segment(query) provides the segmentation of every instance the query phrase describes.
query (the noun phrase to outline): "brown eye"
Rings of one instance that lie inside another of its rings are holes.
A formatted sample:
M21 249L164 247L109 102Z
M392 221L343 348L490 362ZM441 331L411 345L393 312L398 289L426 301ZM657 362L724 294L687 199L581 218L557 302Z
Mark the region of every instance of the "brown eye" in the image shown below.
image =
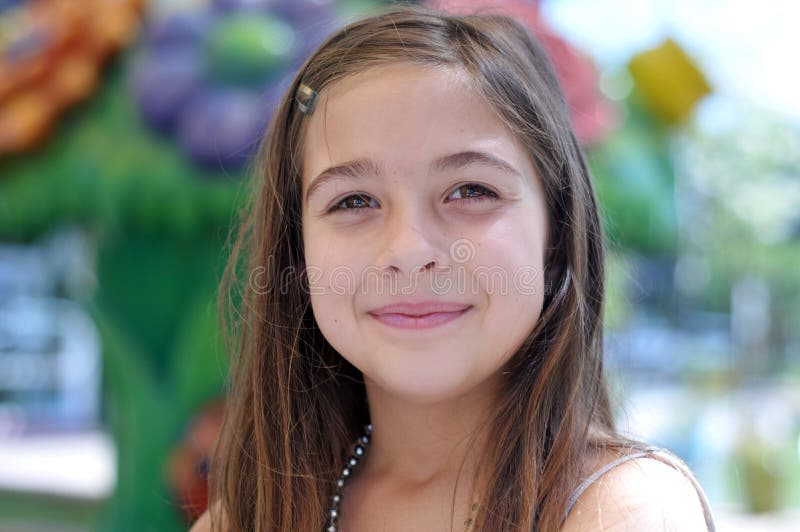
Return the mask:
M338 211L356 211L366 209L371 198L362 194L354 194L344 198L327 211L330 213Z
M458 192L461 197L454 199L462 202L479 201L498 198L497 194L487 188L480 185L471 183L459 186L454 192Z

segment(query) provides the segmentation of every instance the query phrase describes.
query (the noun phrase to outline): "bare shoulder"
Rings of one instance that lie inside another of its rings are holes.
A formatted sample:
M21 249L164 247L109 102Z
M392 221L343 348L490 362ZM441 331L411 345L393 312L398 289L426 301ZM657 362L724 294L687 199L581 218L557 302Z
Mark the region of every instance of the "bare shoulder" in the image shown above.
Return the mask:
M669 465L651 457L642 457L630 460L613 468L589 486L577 500L562 528L562 532L574 532L588 530L598 530L618 532L640 530L702 532L707 530L703 508L698 493L691 480L680 471Z
M211 522L209 512L207 509L195 522L191 528L189 532L211 532Z
M209 509L207 509L195 522L189 532L211 532L212 530L211 514ZM227 523L219 501L213 504L213 509L215 522L219 522L220 526L213 532L217 532L227 530Z

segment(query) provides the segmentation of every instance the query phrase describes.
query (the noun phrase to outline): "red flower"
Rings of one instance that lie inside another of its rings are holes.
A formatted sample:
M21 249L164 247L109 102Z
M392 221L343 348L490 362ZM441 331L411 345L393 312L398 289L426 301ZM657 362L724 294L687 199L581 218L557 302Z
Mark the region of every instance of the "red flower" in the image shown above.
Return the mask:
M540 41L547 51L556 71L569 108L573 126L580 141L586 144L592 144L602 139L615 126L617 119L617 112L612 103L605 98L599 90L597 73L591 60L558 35L541 18L538 0L427 0L427 5L453 14L484 13L498 13L508 15L522 22Z

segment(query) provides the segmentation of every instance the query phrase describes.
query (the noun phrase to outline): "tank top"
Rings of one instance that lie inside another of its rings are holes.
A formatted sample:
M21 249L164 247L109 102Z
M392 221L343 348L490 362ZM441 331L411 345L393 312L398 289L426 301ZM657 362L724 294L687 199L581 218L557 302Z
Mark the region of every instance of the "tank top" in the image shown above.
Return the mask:
M696 491L702 507L708 532L716 532L715 524L708 500L701 486L686 464L678 457L666 449L655 447L648 447L642 451L620 457L608 463L583 480L569 498L566 510L562 522L562 526L572 508L579 498L592 483L614 468L628 461L641 458L649 458L656 459L676 469L682 473L690 480Z

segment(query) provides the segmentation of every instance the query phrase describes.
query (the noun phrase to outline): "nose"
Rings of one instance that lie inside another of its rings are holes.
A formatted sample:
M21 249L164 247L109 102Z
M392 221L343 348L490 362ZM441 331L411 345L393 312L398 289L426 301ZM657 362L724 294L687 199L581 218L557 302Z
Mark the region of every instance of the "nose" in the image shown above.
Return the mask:
M444 266L446 254L442 252L441 247L438 243L442 240L440 230L427 217L422 209L406 208L401 212L396 212L387 223L384 233L379 237L381 241L379 254L376 259L377 266L382 270L389 269L398 274L410 277L418 273L423 273Z

